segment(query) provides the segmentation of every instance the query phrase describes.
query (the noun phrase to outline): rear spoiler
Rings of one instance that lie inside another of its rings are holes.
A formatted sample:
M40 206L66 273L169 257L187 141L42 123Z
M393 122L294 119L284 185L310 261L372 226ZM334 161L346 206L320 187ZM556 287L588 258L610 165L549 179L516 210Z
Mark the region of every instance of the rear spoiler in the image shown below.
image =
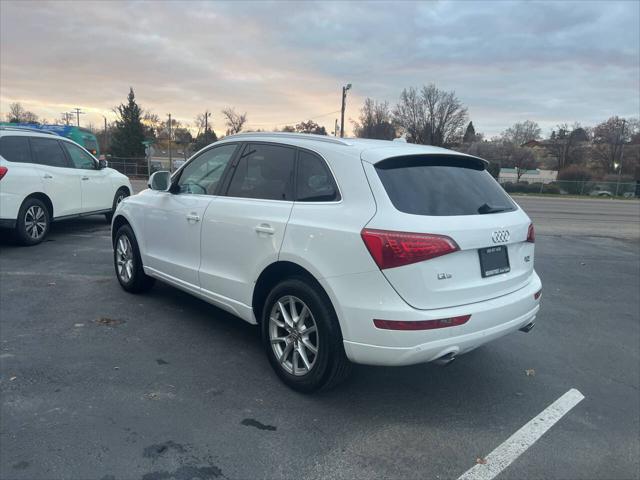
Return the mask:
M420 154L391 156L380 160L374 163L376 168L383 169L399 168L423 165L442 166L453 166L478 170L486 170L489 162L481 158L473 156L461 154L437 154L433 153L425 154Z
M382 162L386 162L392 159L421 159L436 159L453 161L461 166L476 167L481 166L484 170L489 165L488 161L478 157L455 151L443 148L425 145L409 144L402 142L396 142L393 146L372 148L366 149L361 152L361 159L377 166Z

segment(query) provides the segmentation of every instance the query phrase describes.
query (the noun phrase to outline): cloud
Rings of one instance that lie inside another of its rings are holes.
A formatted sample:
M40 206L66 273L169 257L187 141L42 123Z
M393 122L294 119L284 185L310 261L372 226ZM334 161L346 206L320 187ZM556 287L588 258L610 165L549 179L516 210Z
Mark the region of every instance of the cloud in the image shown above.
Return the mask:
M559 122L579 121L589 125L613 115L638 116L640 75L640 11L638 2L372 2L58 2L1 2L0 7L0 110L5 111L9 102L18 100L51 120L66 108L79 106L90 112L83 120L101 124L100 113L112 117L111 108L122 101L132 85L142 106L162 116L168 113L188 123L203 109L214 110L214 128L224 130L218 110L229 104L248 112L250 125L268 128L339 110L341 85L352 82L346 118L356 118L365 96L395 103L402 88L435 82L439 87L455 91L468 107L476 129L492 136L516 121L532 118L547 129ZM318 122L332 130L335 113L317 118Z

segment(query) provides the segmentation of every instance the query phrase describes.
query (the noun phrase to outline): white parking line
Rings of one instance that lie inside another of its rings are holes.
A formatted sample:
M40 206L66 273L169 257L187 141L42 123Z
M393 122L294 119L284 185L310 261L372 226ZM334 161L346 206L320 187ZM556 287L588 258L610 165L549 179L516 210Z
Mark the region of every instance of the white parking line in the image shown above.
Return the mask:
M522 427L483 459L487 463L479 463L460 476L458 480L491 480L497 476L531 446L568 412L585 398L577 389L571 389Z

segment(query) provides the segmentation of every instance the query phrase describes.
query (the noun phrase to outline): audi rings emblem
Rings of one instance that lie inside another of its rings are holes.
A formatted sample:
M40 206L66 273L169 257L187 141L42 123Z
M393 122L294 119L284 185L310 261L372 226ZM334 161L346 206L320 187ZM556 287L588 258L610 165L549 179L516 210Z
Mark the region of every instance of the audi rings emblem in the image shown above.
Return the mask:
M492 239L494 243L505 243L509 241L510 237L510 232L507 230L497 230L499 231L494 231L492 234Z

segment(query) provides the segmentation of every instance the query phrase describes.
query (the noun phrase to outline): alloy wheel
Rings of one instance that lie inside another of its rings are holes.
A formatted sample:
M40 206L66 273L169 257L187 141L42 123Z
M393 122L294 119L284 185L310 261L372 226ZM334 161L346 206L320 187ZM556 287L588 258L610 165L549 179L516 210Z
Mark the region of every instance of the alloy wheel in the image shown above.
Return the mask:
M288 295L280 298L271 309L269 321L269 338L275 357L284 370L295 376L302 376L308 374L316 364L319 348L319 339L316 322L310 309L303 301L296 297Z
M36 240L40 238L46 231L47 220L45 211L40 205L32 205L26 211L24 220L26 233L33 239Z
M118 238L116 250L116 262L118 271L118 275L122 281L126 283L129 282L133 274L133 250L129 239L126 235L122 235Z

